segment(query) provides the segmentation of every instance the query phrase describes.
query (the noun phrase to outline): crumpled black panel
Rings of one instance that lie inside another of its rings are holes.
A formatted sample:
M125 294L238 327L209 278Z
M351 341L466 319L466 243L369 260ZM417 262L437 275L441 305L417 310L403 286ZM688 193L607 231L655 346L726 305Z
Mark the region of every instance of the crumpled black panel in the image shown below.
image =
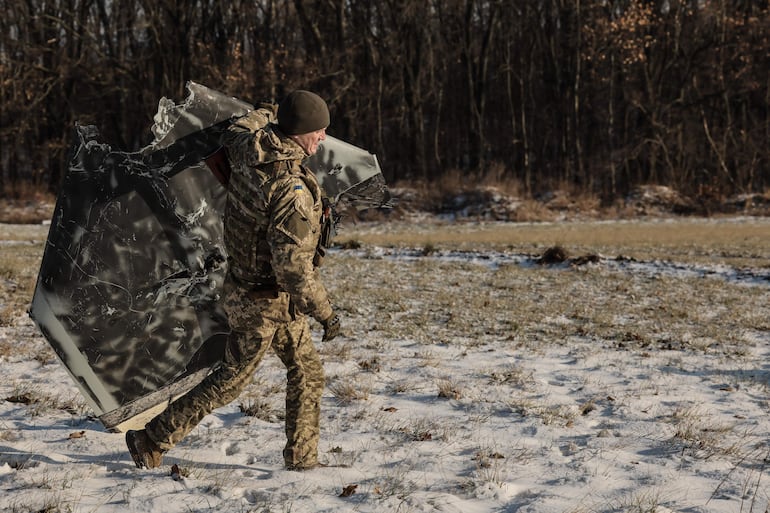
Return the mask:
M96 126L75 126L69 169L57 200L30 313L106 427L121 430L145 423L141 416L195 385L220 360L229 328L219 300L227 263L222 237L222 217L226 195L221 174L217 176L203 161L218 151L220 134L234 119L253 108L248 104L190 81L188 98L179 106L163 97L153 124L154 142L139 152L122 152L100 142ZM329 196L340 201L348 191L351 205L363 208L386 204L390 198L375 157L367 152L328 137L317 160L309 162ZM357 196L363 183L377 182L376 192Z

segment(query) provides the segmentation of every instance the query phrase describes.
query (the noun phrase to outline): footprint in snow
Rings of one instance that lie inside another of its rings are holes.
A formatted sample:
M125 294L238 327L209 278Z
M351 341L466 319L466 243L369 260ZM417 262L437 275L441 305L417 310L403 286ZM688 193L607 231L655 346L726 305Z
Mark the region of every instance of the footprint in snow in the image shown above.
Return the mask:
M234 455L240 452L240 450L237 443L235 442L229 442L231 443L226 443L223 447L225 455L230 456Z

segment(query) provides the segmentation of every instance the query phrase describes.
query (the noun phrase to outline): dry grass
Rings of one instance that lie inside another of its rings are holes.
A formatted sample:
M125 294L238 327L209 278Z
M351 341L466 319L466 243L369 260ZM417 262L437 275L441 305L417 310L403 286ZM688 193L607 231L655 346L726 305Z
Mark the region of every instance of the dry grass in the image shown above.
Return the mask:
M670 441L677 449L694 457L706 459L718 456L739 456L743 445L735 440L742 441L747 438L740 433L733 433L736 429L736 423L714 418L706 409L695 406L680 406L673 411L669 420L676 430Z
M56 198L50 194L41 192L37 188L30 184L23 184L17 190L11 191L2 191L5 193L0 195L0 223L27 224L39 224L43 221L50 220L52 216Z
M331 382L327 384L328 388L336 400L337 404L346 406L350 405L356 401L364 401L368 399L371 391L371 385L360 381L345 378L343 379L330 380Z
M8 326L13 324L18 317L25 314L29 306L34 289L42 253L43 244L39 242L19 242L10 244L0 244L0 326Z
M273 406L273 401L260 397L240 397L239 410L246 416L253 417L266 422L279 422L283 420L283 413L281 409L278 409Z
M622 255L642 260L666 260L770 268L770 223L767 219L709 220L679 218L666 220L625 222L621 221L517 224L437 223L401 222L373 227L342 226L338 240L341 245L361 244L394 247L429 248L428 254L440 249L477 250L504 250L535 254L540 254L545 248L560 245L573 255L598 253L607 256Z
M63 411L75 415L87 415L91 413L90 408L79 394L65 397L58 394L53 394L40 390L37 386L26 383L18 384L9 396L1 398L8 402L25 405L30 416L35 417L49 414L54 411Z
M330 458L348 462L372 456L369 451L395 452L407 445L436 451L436 462L408 458L387 462L368 483L373 501L413 496L422 486L413 470L450 461L448 455L463 453L463 463L444 470L467 481L470 496L488 483L503 484L527 473L526 463L534 458L568 457L577 476L585 473L599 453L644 437L652 452L743 466L759 465L767 451L738 419L674 396L662 404L657 397L667 375L698 375L703 381L768 391L767 374L750 359L770 328L770 304L767 287L741 285L716 278L669 274L644 274L611 269L606 265L546 266L442 257L441 251L450 248L541 254L544 249L560 243L572 253L623 254L646 260L702 261L713 264L767 267L770 257L768 223L745 221L703 222L681 220L652 223L607 223L528 225L441 224L417 225L398 223L350 228L341 235L357 243L328 257L322 273L343 320L343 337L319 346L329 377L327 411L345 409L325 422L327 440L336 436ZM0 283L12 337L0 340L0 357L46 359L41 355L42 337L14 319L29 304L43 244L26 242L0 245L4 268ZM284 371L274 358L265 363L240 401L242 413L272 422L279 421L283 393ZM577 506L575 511L655 511L672 503L663 484L629 491L621 497ZM83 415L82 403L20 386L13 392L33 417L60 410ZM585 376L559 386L560 375L545 376L537 369L556 353L560 359L578 362ZM480 434L489 424L526 433L517 447ZM205 493L215 493L234 483L225 471L198 470L197 478L212 483ZM590 370L610 362L620 368L598 374L621 376L611 398ZM412 258L391 258L379 249L389 245L422 249ZM341 449L358 428L366 433L366 446ZM0 440L14 440L18 432L0 428ZM639 411L641 396L652 405L649 412ZM408 410L416 402L427 409ZM473 358L484 359L474 368Z
M643 352L680 350L744 358L752 342L747 332L770 330L770 316L766 288L741 286L699 276L649 275L612 271L600 265L571 268L533 267L514 264L485 265L484 261L447 260L428 256L411 260L376 257L366 258L340 251L324 270L338 306L351 318L376 319L376 323L346 323L348 334L375 344L379 340L408 339L427 345L463 342L466 347L484 346L492 340L503 341L513 347L526 347L535 351L545 339L550 344L571 344L574 340L595 341L604 347ZM494 374L494 381L526 382L526 376L516 376L514 368ZM421 362L430 362L430 348L415 352ZM659 259L669 252L655 253Z
M343 329L362 336L374 350L387 350L387 340L409 338L428 345L462 338L469 347L485 343L492 337L527 345L546 336L555 343L572 337L595 338L620 349L651 350L683 348L705 352L722 351L739 356L745 343L743 331L770 329L769 315L761 308L748 308L744 305L766 305L766 293L763 288L730 286L719 280L673 276L654 277L606 271L600 265L575 269L529 268L511 264L487 267L480 261L447 261L427 256L410 261L360 257L342 252L331 258L324 269L339 309L348 317L364 320ZM369 229L348 230L342 234L365 242L364 253L369 244L407 246L429 244L444 248L511 248L538 251L556 242L588 252L598 251L653 259L703 259L727 265L738 262L770 267L770 223L753 221L704 223L685 220L660 223L599 223L536 225L411 225L391 223L379 227L381 234ZM13 238L18 242L0 244L0 325L9 325L25 313L31 299L43 247L42 242L18 241L45 237L46 229L39 226L37 232L25 232ZM322 347L327 358L343 362L351 357L349 341ZM417 351L423 363L430 365L431 355ZM359 359L369 370L376 359ZM513 375L494 380L516 379Z

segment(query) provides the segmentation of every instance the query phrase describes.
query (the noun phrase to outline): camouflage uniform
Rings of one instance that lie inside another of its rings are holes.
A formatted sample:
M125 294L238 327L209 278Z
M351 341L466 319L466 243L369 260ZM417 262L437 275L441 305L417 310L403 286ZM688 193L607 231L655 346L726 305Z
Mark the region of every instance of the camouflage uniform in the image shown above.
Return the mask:
M322 322L332 317L331 304L313 262L319 237L322 209L321 190L313 174L300 164L307 154L294 141L282 135L276 125L265 125L274 119L271 110L258 109L231 127L224 141L232 168L225 214L225 237L230 267L224 287L224 304L232 330L221 366L188 393L171 404L146 426L147 435L164 451L174 446L211 411L236 399L248 383L268 348L272 347L287 368L285 465L290 468L305 468L317 465L320 401L324 386L323 368L311 338L307 314Z

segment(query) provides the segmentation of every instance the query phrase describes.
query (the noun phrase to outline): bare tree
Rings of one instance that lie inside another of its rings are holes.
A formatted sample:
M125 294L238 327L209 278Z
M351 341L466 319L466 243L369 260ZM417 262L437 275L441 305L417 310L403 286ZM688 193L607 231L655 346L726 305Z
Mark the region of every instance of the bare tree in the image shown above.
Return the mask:
M332 133L377 152L389 180L417 179L435 182L454 169L480 177L495 169L495 177L519 180L530 194L556 186L603 195L610 201L641 183L663 183L701 197L770 188L770 111L770 8L767 0L547 0L539 2L505 2L501 0L383 0L232 0L0 0L0 155L0 192L16 196L30 187L57 190L64 168L73 123L97 124L107 142L123 149L137 149L147 142L147 126L161 96L182 98L186 80L195 80L248 100L279 99L291 88L312 88L328 99L333 113Z

